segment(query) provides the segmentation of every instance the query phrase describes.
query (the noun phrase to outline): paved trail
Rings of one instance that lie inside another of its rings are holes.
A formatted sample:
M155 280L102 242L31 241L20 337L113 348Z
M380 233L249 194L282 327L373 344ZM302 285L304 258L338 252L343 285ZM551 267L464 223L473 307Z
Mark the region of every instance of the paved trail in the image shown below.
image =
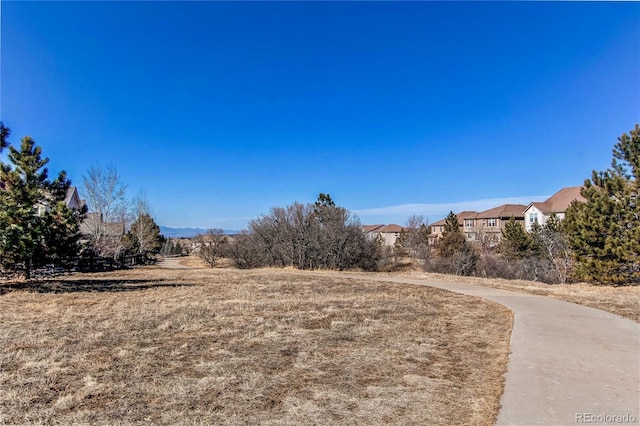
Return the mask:
M458 283L444 283L402 278L377 277L369 275L358 276L347 274L343 276L367 280L404 283L430 286L468 295L478 296L501 304L514 311L514 326L511 339L511 350L497 425L640 424L640 324L607 312L545 297Z
M500 426L606 424L640 424L640 324L607 312L555 299L466 284L433 282L425 280L333 273L332 275L364 280L402 283L429 286L483 298L502 304L514 312L514 326L511 338L511 352L505 377L505 389L501 401L501 408L496 424ZM309 276L314 272L298 272Z
M196 269L198 268L183 265L179 263L181 259L182 258L177 257L173 258L172 257L168 257L163 260L156 265L163 268L172 269L186 269L184 270L191 269Z

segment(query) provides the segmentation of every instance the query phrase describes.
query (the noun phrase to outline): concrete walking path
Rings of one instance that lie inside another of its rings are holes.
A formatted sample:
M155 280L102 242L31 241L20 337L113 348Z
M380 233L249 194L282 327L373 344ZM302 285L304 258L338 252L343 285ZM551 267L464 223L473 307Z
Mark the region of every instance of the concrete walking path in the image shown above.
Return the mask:
M388 277L344 274L345 277L374 281L393 282L428 286L491 300L505 306L514 312L514 325L510 342L511 348L505 380L505 388L501 400L501 407L496 424L500 426L602 424L640 424L640 324L616 315L596 309L550 298L466 284Z
M162 268L171 269L183 269L187 270L198 269L198 268L183 265L179 263L181 259L180 257L166 257L161 261L157 263L157 266Z

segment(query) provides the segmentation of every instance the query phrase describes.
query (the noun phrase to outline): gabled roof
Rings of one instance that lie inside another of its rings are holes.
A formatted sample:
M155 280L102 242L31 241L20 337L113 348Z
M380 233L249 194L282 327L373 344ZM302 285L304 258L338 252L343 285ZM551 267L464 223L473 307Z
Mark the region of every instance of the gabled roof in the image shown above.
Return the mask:
M499 218L509 218L513 216L516 218L524 218L524 212L527 206L519 204L506 204L478 213L476 219Z
M462 211L456 215L459 221L463 221L466 219L476 219L479 213L475 211Z
M84 205L84 201L80 199L76 186L70 186L67 190L65 195L65 199L64 201L67 206L71 208L75 208L80 209Z
M395 224L391 224L389 225L363 225L363 229L365 233L369 233L373 232L380 233L398 233L403 231L403 227Z
M390 224L385 226L375 231L377 232L390 233L398 233L403 231L403 227L400 226L396 224Z
M477 217L478 213L474 211L463 211L456 214L456 216L462 226L462 222L466 219L474 219ZM431 224L431 226L442 226L446 223L446 218L445 218Z
M565 212L569 205L575 200L583 202L587 200L582 196L580 192L582 188L580 185L576 187L567 187L562 189L543 202L533 202L528 205L525 210L527 210L532 206L534 206L545 214L560 213Z
M366 233L373 232L380 228L384 226L385 225L378 224L376 225L363 225L363 231Z

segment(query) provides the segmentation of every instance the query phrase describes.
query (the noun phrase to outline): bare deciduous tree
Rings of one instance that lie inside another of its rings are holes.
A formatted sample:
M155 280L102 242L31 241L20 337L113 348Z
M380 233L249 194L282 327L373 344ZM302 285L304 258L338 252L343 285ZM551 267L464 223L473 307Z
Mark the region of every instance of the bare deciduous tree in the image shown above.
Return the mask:
M89 168L88 172L83 177L83 194L90 212L83 224L83 233L87 234L94 249L100 256L118 257L124 246L123 236L125 225L128 220L128 209L129 205L126 196L126 186L114 166L103 166L97 164Z
M223 247L229 242L223 231L223 229L208 229L204 235L199 235L195 238L195 242L198 244L197 251L198 256L200 257L211 266L215 266L218 259L222 257Z
M339 269L361 268L367 270L374 270L381 255L381 248L378 243L367 239L358 220L346 209L335 206L329 195L322 194L314 205L295 203L289 206L272 208L271 213L251 221L247 232L237 239L236 243L232 245L231 252L237 265L241 267L270 266L290 266L302 269Z
M429 231L427 223L422 215L411 215L407 220L406 225L401 234L399 243L407 251L410 256L416 259L425 259L430 256L429 235Z

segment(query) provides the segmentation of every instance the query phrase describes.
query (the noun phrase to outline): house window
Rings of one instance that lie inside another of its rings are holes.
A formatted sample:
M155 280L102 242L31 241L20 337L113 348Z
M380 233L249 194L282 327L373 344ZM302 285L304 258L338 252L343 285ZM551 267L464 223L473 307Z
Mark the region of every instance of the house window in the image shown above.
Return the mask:
M490 227L495 227L496 225L496 218L489 218L487 221L487 226Z
M538 216L537 212L535 213L530 213L529 218L529 224L538 223Z
M471 232L467 232L466 235L466 239L470 241L474 241L475 239L475 234Z
M464 222L466 228L472 228L473 226L473 219L465 219Z

